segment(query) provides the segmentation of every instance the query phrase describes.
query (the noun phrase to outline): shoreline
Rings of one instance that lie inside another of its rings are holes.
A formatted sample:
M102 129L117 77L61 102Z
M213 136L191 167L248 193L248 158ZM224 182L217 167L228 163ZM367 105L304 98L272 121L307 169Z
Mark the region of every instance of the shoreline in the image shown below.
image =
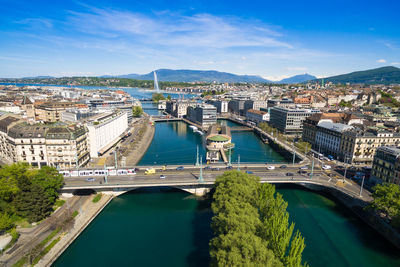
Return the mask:
M64 252L80 235L91 223L103 210L111 201L113 199L113 195L107 194L103 194L101 200L97 203L93 203L91 197L87 201L89 205L98 206L92 212L89 217L84 217L88 211L90 213L89 207L82 211L82 214L79 214L76 218L75 224L77 227L74 226L73 230L62 236L59 242L54 246L52 250L47 254L38 262L37 266L51 266Z

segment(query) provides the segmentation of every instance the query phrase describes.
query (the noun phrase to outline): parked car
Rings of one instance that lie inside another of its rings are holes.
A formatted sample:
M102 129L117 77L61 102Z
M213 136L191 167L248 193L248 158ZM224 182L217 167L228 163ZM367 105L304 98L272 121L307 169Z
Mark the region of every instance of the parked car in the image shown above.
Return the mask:
M301 174L305 174L308 172L305 170L299 170L298 173Z
M267 169L270 170L275 170L275 166L268 166Z
M308 166L304 166L299 168L302 170L307 170L308 168Z
M184 167L183 166L180 166L175 169L179 171L184 170Z
M331 166L329 165L324 165L321 167L325 170L331 169Z
M86 181L90 182L94 182L95 180L95 178L87 178Z
M213 168L212 167L212 171L217 171L221 170L217 167Z
M280 168L283 169L288 167L285 165L281 165Z
M165 179L166 178L165 175L160 175L160 179Z
M286 173L286 176L294 176L294 173Z
M211 170L212 169L211 166L208 166L204 167L204 170Z
M228 166L225 168L229 170L232 169L234 168L231 166Z
M247 174L253 174L253 172L251 171L246 171Z

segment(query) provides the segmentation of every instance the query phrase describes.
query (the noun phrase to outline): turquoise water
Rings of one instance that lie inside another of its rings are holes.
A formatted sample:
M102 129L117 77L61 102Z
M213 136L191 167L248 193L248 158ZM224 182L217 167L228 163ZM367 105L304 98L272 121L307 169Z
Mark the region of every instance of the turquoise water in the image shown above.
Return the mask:
M205 136L194 132L185 122L161 122L156 124L156 129L154 138L150 146L138 165L167 164L195 164L196 160L197 146L199 146L199 155L201 155L205 164L206 160ZM270 146L265 144L252 132L232 132L232 142L236 143L232 155L232 162L236 163L239 154L241 163L250 162L285 162L286 160L279 154L273 150Z
M197 199L187 193L166 188L164 189L142 189L125 194L114 199L65 252L61 256L53 265L58 267L69 266L170 266L176 267L191 266L207 266L209 262L208 242L212 236L210 225L211 215L210 202ZM342 266L366 267L373 266L400 266L399 252L372 229L355 217L350 211L326 197L297 187L280 186L278 190L289 203L290 218L296 222L296 228L301 230L307 245L302 258L313 267Z

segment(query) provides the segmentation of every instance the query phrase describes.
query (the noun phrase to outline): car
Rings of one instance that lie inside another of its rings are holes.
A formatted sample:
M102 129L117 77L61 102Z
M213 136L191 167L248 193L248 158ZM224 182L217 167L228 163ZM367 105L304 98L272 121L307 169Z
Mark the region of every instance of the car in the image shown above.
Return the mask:
M160 175L160 179L165 179L166 178L165 175Z
M308 172L305 170L299 170L298 173L301 174L305 174Z
M299 168L302 170L308 170L308 166L304 166Z
M327 170L331 169L331 166L330 165L324 165L321 167L325 170Z
M281 165L280 168L283 169L288 167L285 165Z
M221 170L217 167L210 169L213 171L217 171Z
M204 167L204 170L211 170L212 169L211 166L208 166Z
M184 167L182 166L180 166L175 169L178 171L184 170Z
M275 166L268 166L267 169L270 170L275 170Z
M286 173L286 176L294 176L294 174L292 173Z
M95 178L87 178L86 181L90 182L94 182L95 180Z
M253 174L253 172L251 171L246 171L247 174Z
M233 169L233 167L231 166L227 166L226 169Z

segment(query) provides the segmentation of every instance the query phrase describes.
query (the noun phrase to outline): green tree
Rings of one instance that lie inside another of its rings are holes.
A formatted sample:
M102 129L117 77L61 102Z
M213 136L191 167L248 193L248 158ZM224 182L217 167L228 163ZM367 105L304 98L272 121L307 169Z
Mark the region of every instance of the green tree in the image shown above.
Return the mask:
M399 185L394 184L390 183L383 183L385 184L375 186L373 194L372 193L373 200L371 201L369 206L378 212L383 214L389 217L389 219L393 219L400 215L400 189Z
M8 213L4 212L2 213L0 213L0 234L1 234L10 229L14 227L14 225L13 221L11 217Z
M59 191L61 188L63 184L63 177L57 170L57 169L46 166L45 166L40 169L37 172L33 177L32 180L32 184L40 186L44 191L46 196L47 196L51 203L54 204L59 195Z
M172 97L171 99L171 95L168 95L167 98L168 101L171 101Z
M154 102L158 102L162 100L165 100L165 96L161 93L153 93L152 95L152 99Z
M30 179L33 173L30 169L29 165L26 163L15 163L11 165L5 165L0 170L0 198L6 201L11 201L14 195L19 191L18 182L19 179Z
M143 110L141 106L136 106L132 107L132 113L133 117L139 117L143 114Z

